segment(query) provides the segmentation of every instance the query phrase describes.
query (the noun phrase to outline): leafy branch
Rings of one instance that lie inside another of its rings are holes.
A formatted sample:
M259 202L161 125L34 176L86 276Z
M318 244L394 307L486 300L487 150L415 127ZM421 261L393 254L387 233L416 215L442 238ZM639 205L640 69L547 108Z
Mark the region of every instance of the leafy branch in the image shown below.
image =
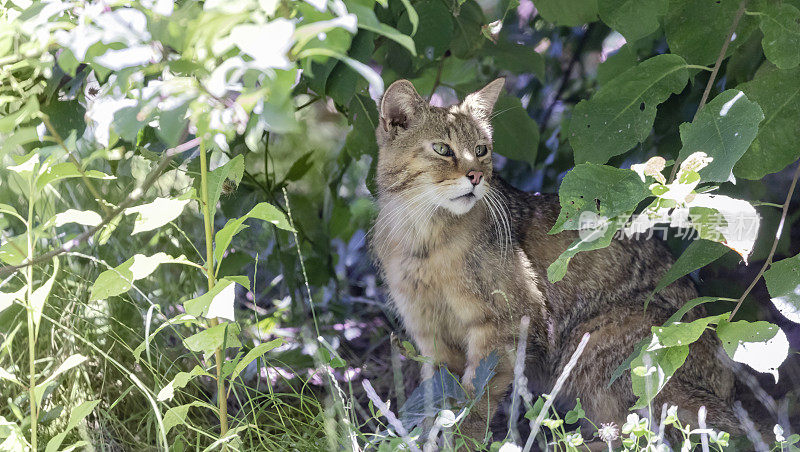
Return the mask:
M57 256L71 250L87 241L106 226L113 221L129 207L135 203L156 181L166 169L175 155L192 149L198 146L199 138L195 138L164 152L162 158L157 167L151 171L145 179L119 205L96 226L68 241L60 247L26 260L26 261L18 265L7 265L0 268L0 278L4 277L27 267L48 261Z

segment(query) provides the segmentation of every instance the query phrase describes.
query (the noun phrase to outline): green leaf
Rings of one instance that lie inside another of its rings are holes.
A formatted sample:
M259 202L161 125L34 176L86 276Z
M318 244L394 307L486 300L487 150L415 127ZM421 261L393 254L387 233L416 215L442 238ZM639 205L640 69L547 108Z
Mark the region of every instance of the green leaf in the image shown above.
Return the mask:
M174 258L162 252L150 256L145 256L141 254L137 254L120 265L112 269L106 270L100 274L91 289L90 300L93 301L105 299L121 294L129 290L135 281L146 277L153 273L158 266L165 263L184 263L188 262L184 256Z
M242 346L238 339L239 327L236 323L229 323L225 322L204 330L183 340L184 344L189 350L196 352L202 352L207 355L211 355L215 349L223 347L223 345L227 348Z
M585 417L585 412L582 408L581 401L580 403L580 398L577 398L575 407L571 410L566 413L564 419L565 423L569 424L573 424L577 422L581 419Z
M627 42L633 42L658 30L660 17L667 13L668 0L598 0L599 16L601 20L624 36Z
M508 158L529 162L532 166L536 160L539 141L539 132L537 123L529 116L526 110L522 107L520 99L514 96L501 96L496 103L492 114L494 151Z
M284 178L285 181L295 181L299 180L313 167L315 162L312 158L314 154L314 151L308 151L295 161L287 172Z
M377 156L378 150L375 138L375 132L378 126L378 115L376 105L368 95L357 94L352 100L348 108L352 129L346 138L344 148L354 159L358 159L363 155Z
M589 251L604 248L610 245L611 241L617 230L611 227L604 229L600 229L590 232L587 231L584 237L576 239L553 263L548 266L547 271L548 281L552 283L559 282L565 276L569 262L577 253L584 251Z
M255 218L272 224L276 227L291 232L295 231L284 214L274 206L266 202L263 202L256 205L246 216L249 218Z
M63 179L81 177L81 173L74 163L70 162L66 162L49 166L43 173L38 176L36 183L37 190L41 190L48 185ZM96 170L85 170L84 175L89 178L95 179L110 180L116 179L115 177Z
M26 259L27 239L26 233L6 240L0 247L0 259L11 265L19 265Z
M459 13L454 18L454 33L450 47L452 53L456 58L467 59L472 57L485 41L481 28L485 21L482 9L474 0L467 0L461 3Z
M730 179L734 165L748 149L758 133L758 125L765 117L759 105L748 99L742 91L733 89L724 91L707 104L697 115L693 122L681 124L680 133L683 144L678 160L682 161L695 152L704 152L714 159L709 165L699 171L702 182L724 182Z
M0 118L0 133L7 134L11 133L17 126L34 118L38 113L40 109L36 96L30 96L24 105L15 112Z
M632 391L639 398L632 409L645 408L667 383L672 376L684 363L689 353L689 347L685 346L662 348L651 351L644 351L631 362ZM654 336L653 340L658 341Z
M787 3L776 4L772 3L766 3L759 16L760 20L760 27L763 33L762 46L766 57L780 69L790 69L796 67L800 64L800 9Z
M701 0L670 0L668 11L664 19L664 29L669 47L671 52L681 56L690 64L710 65L715 62L725 41L739 6L739 2L733 1ZM745 14L741 19L736 30L737 38L730 43L726 55L730 55L734 49L743 43L755 27L755 20Z
M634 171L589 163L577 165L564 176L559 191L559 198L561 209L559 216L549 233L554 234L565 230L577 230L581 228L581 214L588 211L595 215L591 218L602 217L609 219L633 212L639 203L651 194L647 186Z
M53 267L52 272L47 281L37 288L31 293L31 297L28 303L32 311L32 314L35 334L38 336L38 330L44 306L49 296L59 269L59 261L58 257L53 257Z
M695 240L687 247L681 255L659 281L654 289L645 301L645 309L654 295L680 278L698 269L703 267L716 260L726 253L730 249L719 243L707 240Z
M124 214L129 215L136 214L132 235L156 229L172 221L179 216L191 199L176 199L164 198L158 197L153 202L125 209Z
M758 104L764 112L765 118L759 128L758 134L750 147L734 167L734 174L745 179L760 179L766 175L779 171L800 157L800 148L797 144L797 126L800 122L800 69L760 71L753 80L738 86L750 99Z
M200 366L196 365L190 372L180 372L166 385L161 389L157 396L157 401L167 401L173 399L175 390L183 388L195 377L200 376L207 376L211 377L211 375Z
M683 90L688 80L688 72L685 61L677 55L663 54L646 60L616 77L599 89L591 99L582 101L574 109L568 128L569 140L574 150L576 163L590 162L597 163L605 163L610 157L627 152L630 148L646 139L650 132L656 115L657 105L663 102L673 93L678 93Z
M217 271L222 261L222 257L236 234L237 234L248 227L242 223L248 219L253 218L268 222L281 229L294 232L286 217L282 212L272 205L265 202L258 204L249 212L240 218L229 220L224 227L216 233L214 244L215 244L214 257L217 262Z
M763 274L772 301L776 308L788 319L796 323L800 323L800 253L796 256L772 263L767 271Z
M44 380L37 383L34 389L34 396L37 402L37 405L41 406L41 400L43 395L49 384L55 380L60 375L83 363L89 359L81 354L74 354L70 356L60 365Z
M208 197L210 214L212 221L215 217L217 205L222 191L222 187L226 179L230 179L234 184L238 185L241 181L244 171L244 158L241 154L236 156L232 159L208 173ZM195 179L195 188L199 198L202 199L201 195L202 191L200 183L200 178Z
M194 407L202 407L206 408L212 412L216 410L217 408L207 403L198 401L193 402L168 409L164 415L163 422L165 434L169 433L172 428L178 425L181 425L185 423L189 408Z
M168 147L173 147L177 145L182 136L185 129L188 119L186 115L189 106L189 102L186 102L178 104L169 110L159 110L158 126L156 129L156 133Z
M42 106L42 112L47 115L53 127L62 139L67 139L73 132L77 138L82 136L86 127L86 123L84 119L86 110L77 100L63 101L54 100Z
M644 338L634 346L634 351L627 357L625 361L621 364L612 372L610 380L606 387L608 387L626 371L631 368L631 364L635 358L639 356L644 348L652 341L652 335ZM699 297L689 301L671 316L664 324L665 325L681 320L688 311L697 306L705 303L717 301L718 297Z
M484 53L488 56L493 58L496 66L501 69L509 71L518 74L533 73L540 80L544 80L545 76L545 64L544 57L529 46L514 43L510 41L508 37L501 35L496 44L487 43L484 47Z
M23 287L15 292L8 293L4 292L0 292L0 313L13 305L16 300L24 301L26 291L26 287Z
M19 214L14 207L7 204L4 204L0 203L0 214L8 214L13 216L24 222L26 222L26 220L20 215Z
M358 27L362 29L376 33L396 42L408 50L412 55L416 55L415 42L411 37L386 24L380 22L377 18L372 8L363 5L356 2L347 2L348 11L356 15L358 19ZM416 26L412 26L412 31L416 29Z
M97 213L93 211L81 211L73 209L69 209L57 214L46 223L48 226L51 224L57 227L73 223L88 226L98 226L102 221L102 217Z
M46 448L46 452L53 452L57 451L66 437L70 430L74 428L93 411L100 402L100 400L96 400L92 401L87 401L83 402L71 410L68 423L66 429L52 438L48 442Z
M268 342L262 343L251 349L247 353L236 365L230 377L231 380L235 379L251 362L262 356L271 350L283 344L284 340L279 338Z
M729 317L727 312L716 316L711 316L700 318L691 322L685 323L679 321L669 322L662 326L655 326L651 327L654 339L645 351L652 351L661 348L688 345L698 340L710 323L717 324L721 319Z
M744 321L729 322L721 321L717 328L717 334L726 352L734 361L743 363L760 372L773 374L777 384L778 378L778 368L788 356L789 348L788 340L784 332L777 326L771 323L763 321L752 322Z
M419 17L417 12L409 0L401 0L406 12L407 19L411 25L412 29L410 35L414 36L416 33L419 21Z
M176 316L169 319L160 325L152 332L134 349L132 353L137 363L140 361L142 352L149 346L149 344L156 335L165 328L180 324L200 324L196 317L186 314L179 314Z
M222 277L215 285L213 289L198 297L187 301L183 303L187 313L193 316L198 317L202 316L208 318L223 318L231 321L235 321L234 314L235 288L234 281Z
M344 62L339 61L334 67L328 76L325 87L325 91L334 101L338 105L348 105L351 101L357 90L360 86L360 82L363 80L360 74ZM375 49L375 34L369 31L361 30L353 39L350 49L348 51L348 56L357 61L363 63L368 63Z
M563 26L576 26L596 21L598 14L598 7L597 0L540 0L536 2L536 7L543 18L548 21Z
M444 3L438 0L424 0L414 5L418 16L418 23L413 38L417 54L429 60L434 60L442 57L449 46L454 34L453 16ZM399 19L397 27L403 33L407 35L411 34L415 28L408 13L404 12Z

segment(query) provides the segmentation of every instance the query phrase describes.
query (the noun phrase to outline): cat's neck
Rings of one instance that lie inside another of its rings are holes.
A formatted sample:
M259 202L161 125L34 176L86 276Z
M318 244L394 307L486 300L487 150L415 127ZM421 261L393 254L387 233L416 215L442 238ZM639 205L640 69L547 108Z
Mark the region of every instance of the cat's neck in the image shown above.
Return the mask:
M374 251L381 257L390 254L424 255L433 250L458 242L463 245L463 242L478 240L481 230L488 225L488 212L484 200L479 200L471 210L463 215L455 215L444 208L431 206L414 209L410 208L406 202L393 196L384 196L379 199L380 210L372 231Z

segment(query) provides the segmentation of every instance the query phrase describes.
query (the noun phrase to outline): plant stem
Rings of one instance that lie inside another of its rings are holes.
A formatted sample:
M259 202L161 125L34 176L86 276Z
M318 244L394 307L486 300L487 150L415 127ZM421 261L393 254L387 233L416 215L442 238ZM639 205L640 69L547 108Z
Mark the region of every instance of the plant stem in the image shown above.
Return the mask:
M800 164L798 164L788 191L783 207L782 215L780 220L770 252L762 267L757 275L739 299L728 320L731 321L747 296L752 290L756 284L761 278L765 271L770 266L780 238L782 234L783 227L785 222L792 197L797 183L800 176Z
M28 266L26 270L27 290L26 300L28 333L29 361L29 395L31 423L31 436L30 440L33 451L37 451L38 441L37 435L38 425L38 408L35 395L36 379L35 369L36 349L36 335L32 302L33 284L33 266ZM28 260L33 257L34 249L33 222L35 195L34 185L35 177L31 176L28 204L27 229L27 250Z
M211 291L215 286L213 247L214 224L211 216L208 195L208 168L206 151L204 143L201 139L199 144L200 154L201 180L201 197L204 222L206 249L206 262L205 269L207 272L208 290ZM227 399L225 389L225 383L222 377L222 365L224 361L223 351L221 347L216 347L215 353L218 407L218 413L221 432L220 436L222 437L228 432L227 407ZM219 321L215 318L208 321L211 327L217 326Z

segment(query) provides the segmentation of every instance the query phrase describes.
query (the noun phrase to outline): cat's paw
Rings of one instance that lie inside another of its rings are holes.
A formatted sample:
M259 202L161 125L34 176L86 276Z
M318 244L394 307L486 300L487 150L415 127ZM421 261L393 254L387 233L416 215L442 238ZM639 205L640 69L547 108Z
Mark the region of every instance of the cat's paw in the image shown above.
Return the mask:
M475 391L474 380L476 375L475 373L475 369L471 368L467 368L461 379L461 386L471 397L475 395Z

